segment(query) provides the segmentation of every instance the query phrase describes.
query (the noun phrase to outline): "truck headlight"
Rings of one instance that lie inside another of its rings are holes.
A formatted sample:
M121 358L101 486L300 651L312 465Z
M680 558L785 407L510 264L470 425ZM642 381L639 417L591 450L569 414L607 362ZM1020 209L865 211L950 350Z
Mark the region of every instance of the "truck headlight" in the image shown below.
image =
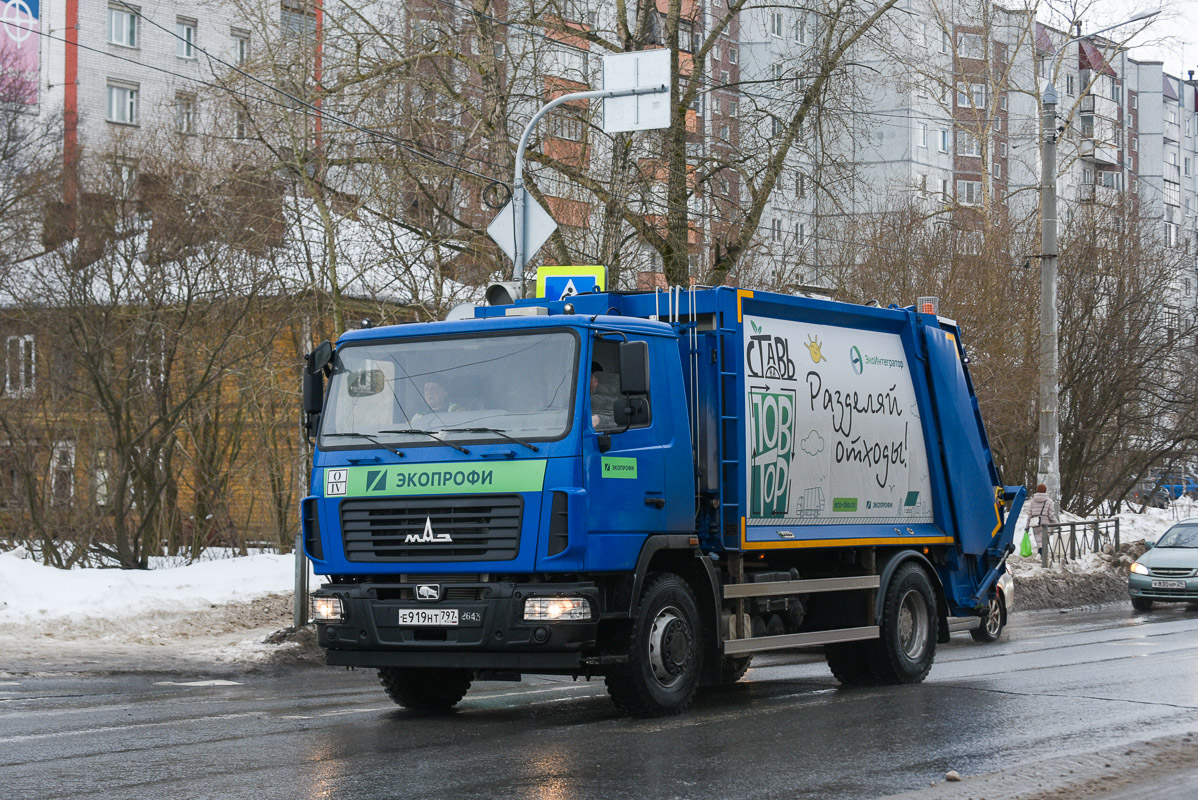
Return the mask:
M529 622L580 621L586 621L592 618L590 603L585 598L577 597L532 597L525 600L524 613L524 621Z
M1138 562L1134 562L1130 567L1130 571L1136 574L1147 575L1151 574L1149 568Z
M338 623L344 620L344 608L341 598L336 596L312 596L312 609L313 621L319 623Z

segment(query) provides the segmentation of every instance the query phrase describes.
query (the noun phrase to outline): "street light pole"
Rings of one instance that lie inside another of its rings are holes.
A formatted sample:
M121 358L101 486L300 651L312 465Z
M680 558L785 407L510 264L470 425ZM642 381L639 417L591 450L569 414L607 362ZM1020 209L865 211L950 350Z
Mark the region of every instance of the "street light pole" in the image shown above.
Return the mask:
M1044 484L1050 497L1060 499L1059 440L1059 366L1057 292L1058 251L1057 224L1057 136L1056 113L1058 98L1055 88L1050 84L1042 94L1041 260L1040 344L1039 430L1037 482Z

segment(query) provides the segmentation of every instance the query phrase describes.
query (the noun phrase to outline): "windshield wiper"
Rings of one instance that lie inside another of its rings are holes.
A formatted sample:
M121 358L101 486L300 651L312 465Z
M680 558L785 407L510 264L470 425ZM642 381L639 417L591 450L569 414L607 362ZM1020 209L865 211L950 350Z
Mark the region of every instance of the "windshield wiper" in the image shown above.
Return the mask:
M468 427L464 428L457 428L445 429L446 432L481 433L493 433L498 435L504 439L519 444L528 448L535 452L539 451L538 447L528 442L512 436L508 435L504 430L490 427Z
M403 434L426 435L443 444L450 446L463 453L469 455L470 451L463 447L443 439L433 431L413 429L399 429L397 430L382 430L378 433L395 434Z
M405 457L404 453L392 447L381 441L372 435L358 432L338 432L336 433L330 433L322 434L322 438L345 437L352 437L363 438L395 454L400 457ZM380 433L385 433L385 431L380 431Z

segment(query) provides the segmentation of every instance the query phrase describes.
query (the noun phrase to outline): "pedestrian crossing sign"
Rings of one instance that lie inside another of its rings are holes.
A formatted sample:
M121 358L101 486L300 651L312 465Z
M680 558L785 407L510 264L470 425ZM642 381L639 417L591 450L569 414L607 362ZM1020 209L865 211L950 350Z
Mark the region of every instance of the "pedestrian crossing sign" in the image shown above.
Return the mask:
M606 291L606 267L599 265L594 266L543 266L537 269L536 296L552 301L566 299L575 295Z

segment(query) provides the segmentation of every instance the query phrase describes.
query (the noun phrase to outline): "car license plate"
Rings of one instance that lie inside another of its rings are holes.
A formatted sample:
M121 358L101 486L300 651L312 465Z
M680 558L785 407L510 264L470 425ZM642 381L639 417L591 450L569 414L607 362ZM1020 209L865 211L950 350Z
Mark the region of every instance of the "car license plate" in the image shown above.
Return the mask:
M1184 590L1186 587L1186 582L1177 580L1153 580L1151 586L1155 589L1180 589Z
M459 626L459 609L398 609L398 625L405 627L444 626Z

